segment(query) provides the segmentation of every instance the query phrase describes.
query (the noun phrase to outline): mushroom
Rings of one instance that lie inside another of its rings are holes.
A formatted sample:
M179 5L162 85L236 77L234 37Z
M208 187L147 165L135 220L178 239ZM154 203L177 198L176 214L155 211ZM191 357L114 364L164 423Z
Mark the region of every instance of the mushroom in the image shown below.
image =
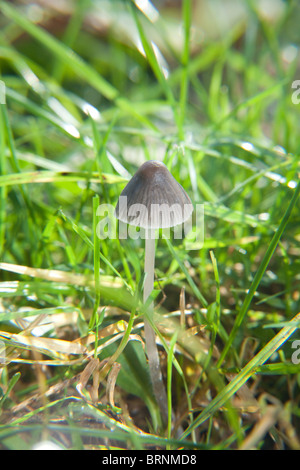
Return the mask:
M143 298L145 304L152 292L154 284L155 244L155 229L162 228L169 228L184 223L192 214L193 206L189 197L181 186L170 173L165 164L151 160L144 163L138 170L123 190L119 198L115 211L115 217L124 223L145 229L145 263L144 268L145 276ZM150 374L154 395L161 412L163 423L167 424L167 397L163 382L155 336L155 331L146 319L144 324L146 349L148 357ZM149 307L150 313L153 306L153 302Z

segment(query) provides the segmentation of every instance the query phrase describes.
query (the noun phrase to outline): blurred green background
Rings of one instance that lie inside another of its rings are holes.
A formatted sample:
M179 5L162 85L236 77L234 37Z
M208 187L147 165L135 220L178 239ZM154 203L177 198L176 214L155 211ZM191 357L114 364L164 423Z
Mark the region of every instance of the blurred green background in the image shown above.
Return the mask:
M0 326L6 343L10 330L22 333L22 325L13 322L25 312L27 317L46 311L50 317L64 310L76 313L77 317L64 319L62 329L52 324L45 337L74 340L91 332L89 321L92 311L99 311L99 329L128 318L130 303L141 281L143 269L143 241L100 241L101 261L94 256L93 199L98 194L100 202L115 205L122 189L141 163L148 159L162 160L189 194L194 204L205 204L205 244L187 252L182 241L173 241L174 252L160 239L157 247L155 288L166 318L179 317L180 294L184 288L188 328L203 328L202 340L209 351L207 362L199 364L198 351L178 352L178 358L186 384L175 367L172 387L173 405L179 426L188 429L213 396L222 393L230 373L238 373L299 310L299 273L300 233L299 201L294 201L292 214L287 211L299 181L300 125L300 102L296 80L300 80L299 38L300 4L296 1L265 0L125 1L112 0L30 1L0 2L0 73L2 97L0 123ZM251 447L246 438L250 433L256 448L299 448L299 372L291 362L292 348L290 339L257 374L252 398L264 400L266 393L287 413L270 421L267 437L255 432L259 417L225 408L224 412L212 408L208 427L194 429L193 442L209 447ZM137 425L152 433L156 414L151 394L145 387L147 365L142 348L130 342L118 359L123 364L117 380L119 402L129 405L132 395L138 395L141 401L134 401ZM9 440L5 434L19 424L12 419L14 407L41 386L39 376L29 361L30 352L12 346L10 363L2 369L1 382L4 395L16 373L23 371L14 389L15 395L7 399L1 423L7 447L27 446L16 438ZM43 380L47 386L76 376L83 369L78 365L67 367L63 357L61 367L50 367ZM86 282L70 275L94 276L99 264L100 268L101 294L98 298ZM134 360L138 360L140 376L128 382L128 372ZM133 334L141 334L141 312L137 311ZM221 369L213 353L214 347L226 357ZM99 359L110 357L117 349L108 344ZM161 347L164 372L167 378L168 351ZM273 247L271 240L281 223L284 232ZM25 362L20 366L13 361L14 347ZM51 270L60 270L66 275L59 282ZM70 447L83 446L72 436ZM215 370L221 382L212 378L209 370ZM266 265L266 252L270 245L272 249ZM48 356L57 359L57 354L49 349ZM103 306L107 309L103 319L100 314ZM235 329L237 318L244 321ZM44 413L38 404L36 414ZM126 431L120 441L127 442ZM145 412L145 403L152 419Z

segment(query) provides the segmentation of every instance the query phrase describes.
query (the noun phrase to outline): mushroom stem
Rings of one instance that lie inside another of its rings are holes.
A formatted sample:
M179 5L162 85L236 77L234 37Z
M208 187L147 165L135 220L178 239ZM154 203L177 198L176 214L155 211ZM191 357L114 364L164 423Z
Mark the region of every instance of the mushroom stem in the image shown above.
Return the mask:
M144 304L148 298L151 294L154 286L154 277L155 255L155 237L153 236L153 232L150 228L147 232L147 235L145 239L145 262L144 271L146 275L144 283L144 289L143 296Z
M145 336L145 340L149 364L150 376L153 388L154 395L160 410L164 426L166 425L168 420L168 413L167 396L162 377L158 351L156 343L155 333L149 322L145 318L144 326ZM149 228L145 241L145 265L144 269L145 273L145 277L143 297L145 303L149 296L152 292L154 284L155 247L155 231L150 229ZM149 307L150 314L152 313L153 303L151 303Z

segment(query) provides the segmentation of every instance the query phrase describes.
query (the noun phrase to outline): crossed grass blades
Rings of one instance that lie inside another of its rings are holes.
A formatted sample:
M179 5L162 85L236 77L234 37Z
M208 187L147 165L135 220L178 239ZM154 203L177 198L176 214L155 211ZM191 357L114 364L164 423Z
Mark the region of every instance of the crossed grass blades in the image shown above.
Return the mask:
M45 437L66 448L165 448L170 449L299 448L299 365L291 362L293 339L299 337L299 108L292 103L290 85L299 74L299 61L294 43L300 15L297 2L285 2L281 9L263 12L255 2L242 1L240 20L217 31L209 15L197 30L198 10L189 0L183 1L180 10L157 9L140 11L135 2L91 2L86 0L73 3L71 11L58 11L52 6L0 2L1 18L0 41L1 79L5 84L5 103L1 104L0 125L0 310L1 365L0 394L1 448L29 448ZM115 204L121 191L142 160L161 158L195 203L205 203L205 245L187 251L183 241L158 240L154 292L156 330L168 400L168 424L162 429L160 414L151 392L143 334L143 243L96 238L98 203ZM105 11L107 22L103 24L99 11ZM229 8L224 17L231 18Z

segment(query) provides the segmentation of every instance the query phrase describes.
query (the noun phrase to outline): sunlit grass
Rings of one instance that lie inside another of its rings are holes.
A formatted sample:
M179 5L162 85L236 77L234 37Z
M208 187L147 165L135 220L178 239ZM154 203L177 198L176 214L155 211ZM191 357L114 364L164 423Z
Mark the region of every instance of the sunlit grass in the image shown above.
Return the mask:
M177 9L140 10L133 1L96 2L86 0L74 2L72 14L49 7L36 7L0 1L0 79L5 83L5 99L0 108L0 448L30 448L43 437L67 448L184 448L204 449L249 448L299 449L300 415L300 365L292 361L294 340L299 339L299 261L300 249L299 226L299 105L292 103L292 81L300 78L299 53L294 40L300 17L299 5L290 1L266 15L253 1L243 1L235 23L231 26L232 11L228 8L228 24L221 27L221 8L211 16L209 2L204 2L204 12L187 0ZM184 241L160 238L157 243L155 287L152 296L157 307L154 321L168 396L169 419L167 429L162 429L160 415L151 391L143 334L143 320L147 310L142 302L144 240L97 239L97 203L114 206L127 180L146 159L162 159L196 204L204 204L204 241L191 240L192 249L187 250ZM104 11L107 24L101 23Z

